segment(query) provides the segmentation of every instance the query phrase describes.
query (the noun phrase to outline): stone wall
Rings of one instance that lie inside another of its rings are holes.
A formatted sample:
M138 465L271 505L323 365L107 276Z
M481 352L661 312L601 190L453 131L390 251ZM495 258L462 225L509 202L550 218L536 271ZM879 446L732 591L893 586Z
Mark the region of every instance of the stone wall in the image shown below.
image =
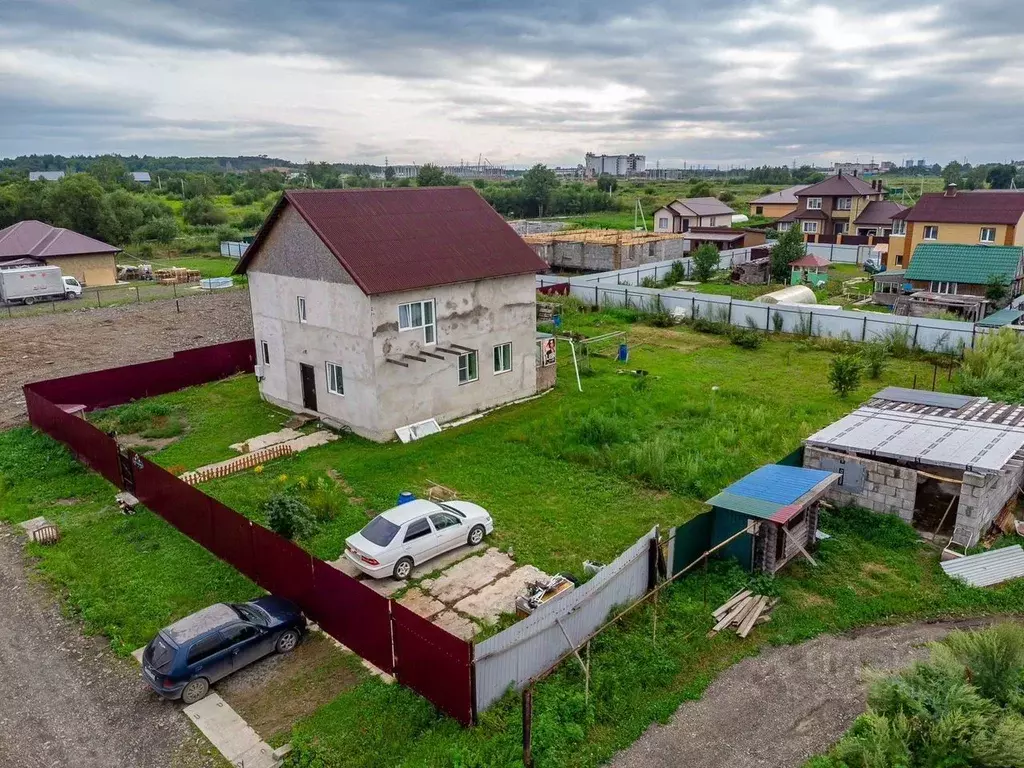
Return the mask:
M1010 500L1015 498L1024 479L1024 455L1018 454L1001 472L984 475L973 472L964 472L963 482L957 516L957 524L971 532L971 544L975 544L989 528L1002 510Z
M822 459L844 459L847 464L857 464L864 468L865 475L862 488L854 493L841 483L833 486L825 497L839 505L855 505L878 512L897 515L908 522L912 522L917 488L917 471L883 462L850 456L842 456L807 445L804 454L804 467L823 470ZM823 467L832 471L836 471L831 467Z

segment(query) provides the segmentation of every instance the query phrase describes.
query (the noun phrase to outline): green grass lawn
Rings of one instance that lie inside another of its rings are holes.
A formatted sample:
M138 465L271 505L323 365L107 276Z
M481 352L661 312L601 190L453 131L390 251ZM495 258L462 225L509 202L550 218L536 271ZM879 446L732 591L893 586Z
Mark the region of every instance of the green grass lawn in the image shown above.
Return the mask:
M265 501L285 489L313 487L329 476L344 483L345 492L328 504L333 516L303 546L322 558L338 557L344 537L361 527L372 513L392 506L401 489L422 493L430 482L446 485L489 509L497 522L492 543L545 570L580 572L583 558L609 560L655 524L674 526L702 510L702 501L750 470L791 453L808 434L842 415L885 385L910 386L915 373L927 380L931 366L908 359L892 363L880 381L865 381L847 402L835 398L826 382L829 354L804 342L771 338L758 350L740 349L723 337L633 323L629 310L564 314L564 330L590 335L625 330L631 357L625 366L602 354L588 359L578 393L567 345L560 347L559 384L553 393L415 443L378 445L353 436L204 486L204 490L258 521ZM1024 604L1022 584L986 591L957 586L940 574L935 553L922 546L909 528L896 519L849 511L827 516L822 527L835 536L820 551L821 568L795 564L773 585L783 599L772 621L745 641L729 635L706 640L710 619L700 576L671 587L659 601L657 644L651 642L651 607L645 607L594 641L591 699L585 704L580 672L568 663L538 686L535 701L535 754L541 766L595 766L638 737L651 722L667 719L683 700L698 697L719 671L766 643L794 643L824 631L919 617L1019 611ZM113 503L114 488L76 463L58 443L24 428L0 434L0 518L13 523L43 514L58 524L64 537L55 547L30 547L41 571L90 632L104 633L121 654L139 646L170 621L216 600L242 599L257 593L254 585L145 510L132 517L121 516ZM519 760L518 702L511 698L486 713L479 728L462 729L408 690L369 678L298 724L291 736L300 766L506 766ZM149 456L166 467L190 468L231 456L230 443L279 428L287 415L259 399L254 379L242 376L92 415L104 427L179 439ZM709 608L715 607L746 582L746 575L722 563L709 575Z

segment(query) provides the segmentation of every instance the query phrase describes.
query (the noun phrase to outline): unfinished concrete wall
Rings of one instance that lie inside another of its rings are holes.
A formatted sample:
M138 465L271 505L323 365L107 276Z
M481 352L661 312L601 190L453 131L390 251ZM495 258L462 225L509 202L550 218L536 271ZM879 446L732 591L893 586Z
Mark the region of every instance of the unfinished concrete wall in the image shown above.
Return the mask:
M1024 456L1019 455L1010 461L1002 472L985 475L969 471L964 473L959 504L957 510L957 524L971 531L971 544L976 543L988 530L1004 507L1017 496L1020 487L1024 480Z
M897 515L910 524L913 520L918 476L915 470L886 463L853 456L839 456L835 453L823 450L807 445L804 454L804 466L808 468L838 471L836 467L828 462L842 460L849 465L859 465L864 471L863 483L859 489L852 489L842 481L830 489L826 497L838 505L855 505L878 512Z

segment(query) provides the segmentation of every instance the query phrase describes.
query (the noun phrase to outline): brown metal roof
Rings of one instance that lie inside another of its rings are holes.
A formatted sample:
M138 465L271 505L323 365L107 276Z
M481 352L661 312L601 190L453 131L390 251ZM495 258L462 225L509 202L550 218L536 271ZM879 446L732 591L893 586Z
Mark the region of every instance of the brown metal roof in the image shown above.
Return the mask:
M785 188L776 192L768 194L759 198L750 201L750 205L779 204L793 204L797 203L797 199L796 195L811 185L801 184Z
M244 274L285 205L293 206L368 296L447 284L546 271L549 267L472 187L409 188L342 190L287 190L234 271Z
M789 262L789 266L794 267L829 267L831 263L828 258L812 254L808 254L796 260Z
M53 257L113 253L118 253L121 249L103 242L67 229L54 227L36 220L25 220L0 230L0 261L8 262L16 259L27 258L42 260Z
M734 210L724 203L713 197L677 199L667 206L683 217L691 215L704 216L733 215ZM675 206L683 206L682 210Z
M859 177L844 174L832 176L819 183L811 185L796 193L797 197L857 196L883 194L880 190L874 189L870 183Z
M868 225L889 225L895 215L905 210L906 207L894 201L871 201L858 216L854 223L861 226Z
M940 193L925 193L920 199L902 218L912 222L956 223L979 224L1016 224L1024 214L1024 191L981 190L979 191L958 191L954 194Z
M779 222L783 222L801 220L818 220L827 219L828 217L821 209L809 209L807 210L797 210L789 213L776 220Z

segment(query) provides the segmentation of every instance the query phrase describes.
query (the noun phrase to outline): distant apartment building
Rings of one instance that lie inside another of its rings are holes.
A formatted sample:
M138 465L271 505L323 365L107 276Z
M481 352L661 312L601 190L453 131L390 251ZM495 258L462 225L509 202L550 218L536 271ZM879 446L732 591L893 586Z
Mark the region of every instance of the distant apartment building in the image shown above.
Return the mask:
M588 152L585 156L586 175L592 177L604 174L621 177L639 174L645 171L646 165L646 156L634 154L622 155L596 155Z
M830 175L835 175L844 174L852 176L862 176L868 174L872 174L881 172L881 166L877 163L842 162L833 164L830 170Z

